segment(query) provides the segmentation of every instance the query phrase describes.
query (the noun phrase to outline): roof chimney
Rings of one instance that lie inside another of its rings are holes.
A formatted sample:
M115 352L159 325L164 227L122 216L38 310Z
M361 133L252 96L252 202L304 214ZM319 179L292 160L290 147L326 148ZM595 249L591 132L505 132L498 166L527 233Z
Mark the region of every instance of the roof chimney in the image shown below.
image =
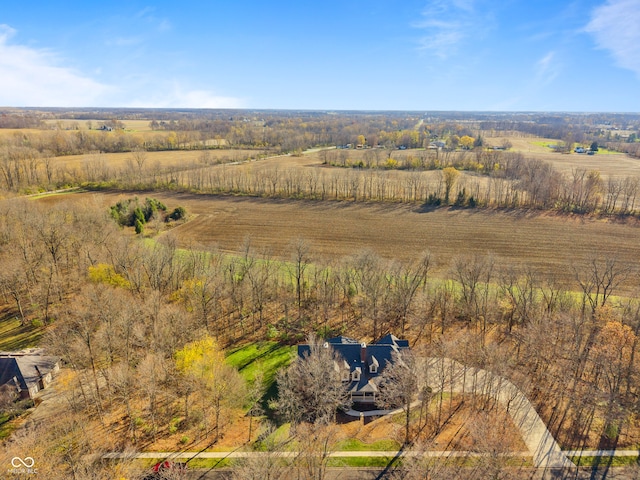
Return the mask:
M361 350L360 354L362 364L366 363L366 350L367 346L365 342L361 343Z

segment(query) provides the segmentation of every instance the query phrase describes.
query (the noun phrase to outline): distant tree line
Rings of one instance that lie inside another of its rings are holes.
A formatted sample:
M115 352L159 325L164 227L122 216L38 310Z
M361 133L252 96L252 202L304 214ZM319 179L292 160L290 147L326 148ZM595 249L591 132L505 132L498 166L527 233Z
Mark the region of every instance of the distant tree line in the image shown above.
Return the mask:
M551 115L517 114L507 115L471 114L467 117L454 114L380 113L370 112L354 113L241 111L157 112L152 115L151 125L155 132L130 132L122 129L122 121L116 118L114 112L102 113L104 125L114 126L113 130L80 129L66 130L42 124L44 117L49 119L64 115L86 118L87 112L64 111L44 113L6 113L1 117L6 124L23 128L0 136L0 189L12 191L55 188L83 182L117 180L121 177L133 178L140 184L143 171L137 157L146 151L171 150L254 149L256 156L289 152L298 153L307 148L322 146L344 146L361 147L365 153L355 161L349 158L349 150L325 152L327 164L351 167L420 170L454 166L459 170L481 171L486 174L508 161L508 157L496 158L492 152L482 150L483 136L497 131L520 132L524 135L539 135L558 139L558 148L570 151L576 142L587 144L594 143L638 156L637 132L629 134L626 140L615 137L613 125L621 124L628 128L638 128L638 118L631 115ZM132 172L116 171L99 158L101 153L131 152L137 164L131 167ZM54 158L65 155L87 155L87 161L82 171L61 167ZM444 144L444 149L435 151L412 151L413 159L398 154L399 149L427 148L434 142ZM144 111L134 109L119 111L123 118L139 119ZM145 165L146 173L161 174L168 173ZM27 130L34 122L40 124L40 130Z
M638 115L630 114L613 114L607 113L585 114L522 114L506 115L501 119L481 120L478 125L480 130L487 131L515 131L544 138L564 139L570 136L575 138L579 142L589 142L595 140L604 142L617 140L618 130L625 129L631 129L637 133L640 129L640 119Z
M433 150L396 152L391 158L384 149L372 149L359 152L357 156L344 150L327 150L319 153L321 160L331 165L353 167L346 170L318 168L300 169L256 164L251 169L238 166L211 165L204 152L201 161L166 167L149 162L144 150L134 150L128 162L120 168L109 166L104 156L98 153L87 155L80 168L63 167L57 164L54 157L42 157L33 147L0 148L0 184L3 190L15 192L43 190L68 186L86 185L98 188L112 187L124 189L181 190L203 193L252 195L256 196L321 200L341 200L375 202L400 202L433 205L450 205L480 208L531 208L584 214L625 215L635 214L639 183L636 177L602 179L598 171L575 168L569 173L561 173L544 161L526 159L521 153L483 150L450 152ZM444 169L474 173L448 179Z
M0 113L0 129L14 129L37 128L43 128L45 124L43 120L37 116L32 114L14 114Z
M181 171L160 172L141 183L148 188L178 190L212 194L236 194L283 198L375 202L400 202L433 205L452 205L483 208L530 208L583 214L626 215L636 214L639 179L635 177L601 179L599 171L576 168L567 174L558 172L553 166L543 161L524 158L522 154L507 152L483 152L479 155L461 154L456 155L409 157L394 163L394 168L385 168L389 161L381 159L376 169L374 156L370 167L342 170L283 168L258 165L251 169L219 166L195 168ZM462 169L484 174L480 176L457 175L448 176L447 172L459 173ZM139 188L140 182L129 185L123 181L118 183L123 188Z

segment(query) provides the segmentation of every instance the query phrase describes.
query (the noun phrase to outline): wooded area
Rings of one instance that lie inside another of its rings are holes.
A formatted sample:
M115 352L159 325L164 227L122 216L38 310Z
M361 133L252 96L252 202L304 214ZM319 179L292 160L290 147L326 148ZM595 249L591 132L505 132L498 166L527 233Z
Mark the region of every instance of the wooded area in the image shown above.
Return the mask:
M200 115L171 113L149 120L156 135L190 132L194 138L176 143L175 148L210 150L200 143L216 135L231 146L254 147L257 155L357 142L360 134L372 148L316 151L317 164L280 167L277 159L243 165L188 165L165 169L148 161L161 143L99 145L92 140L136 137L125 131L52 130L0 133L0 168L5 199L0 203L0 322L16 318L24 328L45 332L40 344L64 359L65 367L56 382L59 398L55 418L18 431L6 444L9 457L25 451L49 460L38 472L77 478L135 477L142 469L135 461L114 462L89 454L170 446L191 450L220 446L241 429L243 438L232 441L276 454L239 462L235 476L281 478L294 468L304 477L323 478L338 437L334 420L342 391L326 388L332 381L330 355L317 365L324 384L307 387L324 391L319 404L276 392L292 391L306 372L282 368L276 378L248 378L226 362L222 352L268 339L284 346L304 342L311 333L323 338L345 334L371 342L390 332L409 340L415 356L448 358L510 380L530 399L563 449L636 447L640 441L638 413L640 302L636 296L640 274L609 251L573 263L570 283L522 262L511 265L495 261L500 252L461 252L447 259L422 251L410 259L386 259L373 249L356 248L347 256L322 256L304 236L292 242L285 253L253 245L251 237L231 252L208 246L179 247L180 225L189 221L188 209L169 219L181 206L154 201L152 190L279 197L319 201L406 202L433 208L453 207L535 209L601 217L636 218L637 177L616 177L585 169L562 175L552 165L513 151L427 149L429 142L452 134L474 138L492 128L532 134L529 117L502 122L480 117L467 121L413 115L213 112ZM474 410L463 445L494 453L481 467L497 474L507 468L499 438L512 442L508 434L488 435L506 413L488 396L457 397L444 391L425 397L423 407L410 410L407 398L390 398L389 403L407 406L398 441L427 451L458 406ZM22 193L68 186L131 192L131 200L108 209L98 202L44 202L34 198L18 198ZM578 137L577 124L585 141L616 135L598 125L614 120L638 127L636 116L565 118L544 133ZM56 154L87 154L86 168L71 171L55 168ZM112 151L131 151L129 164L117 169L93 150ZM407 380L402 391L418 394L419 379L394 371L394 378ZM289 462L277 456L287 440L295 443L299 455ZM423 150L400 151L406 130ZM36 113L14 114L32 129ZM447 478L448 472L430 465L431 478ZM344 151L361 166L339 165ZM279 438L275 432L291 422L290 438ZM410 479L411 460L395 473ZM75 144L53 148L61 140ZM396 156L393 169L383 165ZM127 111L118 116L126 126Z

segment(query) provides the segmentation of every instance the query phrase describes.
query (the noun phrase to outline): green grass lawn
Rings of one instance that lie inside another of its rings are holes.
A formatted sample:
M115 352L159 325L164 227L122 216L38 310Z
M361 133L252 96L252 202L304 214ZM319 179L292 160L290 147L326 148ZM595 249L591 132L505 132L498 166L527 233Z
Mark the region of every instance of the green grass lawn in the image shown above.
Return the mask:
M221 459L195 458L191 459L176 457L175 462L186 463L188 469L200 469L223 468L229 467L233 465L233 460L225 458ZM162 460L158 458L159 459L137 459L132 462L145 471L150 472L154 465L160 462ZM118 460L113 460L117 462Z
M558 145L563 142L559 140L555 142L549 141L531 141L530 143L537 146L544 147L553 152L556 149L551 148L550 145ZM613 151L599 146L598 152L597 150L596 155L613 155L620 154L620 152ZM584 148L588 150L590 145L588 143L587 145L583 145L583 149Z
M401 448L401 444L395 440L385 439L369 443L363 442L357 439L347 439L337 443L334 447L334 451L396 451Z
M357 467L384 468L388 466L394 466L399 463L399 459L392 457L350 457L346 458L332 458L328 459L327 464L330 467Z
M205 459L196 458L192 459L182 460L186 461L188 468L193 469L200 469L221 468L225 468L229 467L233 465L233 460L225 458L221 459Z
M552 145L557 145L561 143L561 141L551 142L553 141L549 141L537 140L539 141L534 141L528 142L534 145L544 147L549 149L549 151L553 151L555 150L549 146Z
M596 155L611 155L620 154L620 152L618 152L599 147L598 152L597 150Z
M613 467L630 466L640 463L638 456L624 457L612 457L604 456L600 457L586 456L578 457L580 456L574 456L569 459L578 466L588 467L601 466L609 466Z
M241 375L249 382L253 382L258 372L261 370L264 376L264 381L267 386L273 384L277 372L280 368L285 367L289 364L295 351L295 347L281 345L273 341L262 341L231 350L227 356L227 362L231 365L237 368Z
M34 406L33 401L29 400L21 400L16 404L14 404L13 412L5 412L7 411L0 412L0 441L10 436L12 432L16 429L21 422L21 417L27 415L31 408Z
M280 369L288 366L295 353L295 346L285 346L273 341L263 341L250 344L231 350L227 356L227 362L231 365L237 368L240 373L247 382L253 383L258 372L262 372L265 392L260 403L268 417L273 417L274 414L269 407L269 402L277 396L276 372Z
M11 421L11 417L6 414L0 414L0 441L10 436L15 428L15 424Z
M18 317L5 317L0 320L0 351L8 351L17 350L37 346L40 339L44 332L44 327L36 327L30 324L22 326Z

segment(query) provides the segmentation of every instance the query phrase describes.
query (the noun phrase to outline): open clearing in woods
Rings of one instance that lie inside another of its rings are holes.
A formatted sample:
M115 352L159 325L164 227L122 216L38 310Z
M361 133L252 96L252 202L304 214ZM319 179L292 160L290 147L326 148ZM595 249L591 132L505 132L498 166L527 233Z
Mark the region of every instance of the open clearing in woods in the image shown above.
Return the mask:
M543 277L554 276L575 287L573 266L581 266L593 258L616 258L617 262L640 270L640 223L634 219L618 222L593 218L555 215L535 212L442 208L427 211L411 205L281 200L239 197L139 192L138 197L153 197L162 201L171 209L183 205L192 216L190 221L171 229L181 247L217 246L225 252L239 252L246 237L251 237L252 245L258 248L269 247L274 255L288 258L291 252L290 243L300 236L309 242L315 260L348 256L367 248L374 250L387 259L409 260L415 258L424 250L430 250L438 264L436 274L446 276L452 257L462 254L494 254L497 266L529 265ZM93 197L106 208L121 199L135 197L135 192L120 193L82 193L42 198L39 202L52 203L67 201L89 202L89 197ZM630 282L624 293L632 294L636 287Z

